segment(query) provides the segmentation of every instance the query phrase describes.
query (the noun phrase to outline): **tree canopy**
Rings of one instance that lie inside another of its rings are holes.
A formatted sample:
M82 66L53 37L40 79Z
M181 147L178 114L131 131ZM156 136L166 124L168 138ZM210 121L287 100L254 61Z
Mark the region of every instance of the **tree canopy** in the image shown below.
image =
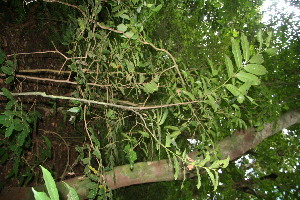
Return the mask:
M34 174L38 174L38 165L46 165L56 176L56 181L65 180L76 188L81 198L98 199L231 199L299 199L299 123L300 51L299 22L295 13L276 13L269 22L263 22L261 8L264 1L224 0L132 0L128 1L112 0L25 1L21 5L20 1L0 2L8 9L1 12L1 17L7 21L0 25L17 31L16 25L24 27L23 31L43 41L43 46L33 42L30 50L24 51L20 48L13 48L13 38L2 33L0 51L1 113L0 117L1 135L0 149L1 165L11 168L4 180L17 180L21 186L33 185ZM47 133L54 135L66 146L68 160L64 170L58 174L53 157L57 141L51 139ZM80 176L70 179L66 176L77 166L81 171ZM72 167L69 157L76 150L77 161ZM42 150L38 152L32 151L39 140L42 144ZM79 137L77 145L70 145L69 137ZM49 124L51 118L57 118L57 122ZM4 186L3 194L11 194ZM288 2L292 6L297 7L294 1ZM36 28L27 28L31 22ZM80 194L79 186L86 189ZM42 69L40 63L48 63Z

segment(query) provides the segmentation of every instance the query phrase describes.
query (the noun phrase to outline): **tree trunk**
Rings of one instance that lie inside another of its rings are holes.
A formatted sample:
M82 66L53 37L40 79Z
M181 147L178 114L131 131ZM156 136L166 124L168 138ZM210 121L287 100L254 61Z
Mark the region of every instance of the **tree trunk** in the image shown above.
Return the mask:
M263 130L257 132L252 128L242 131L238 131L231 135L225 138L217 144L221 153L223 159L230 155L230 160L234 160L246 153L246 152L260 143L268 137L282 130L283 129L300 122L300 109L288 112L283 115L275 122L265 124ZM115 167L114 171L108 172L105 175L109 189L115 189L136 184L140 184L152 182L169 181L174 180L174 169L172 163L169 163L169 160L159 160L161 161L146 162L134 163L134 170L130 170L130 166L126 165ZM27 200L34 200L32 192L30 187L13 187L11 188L4 188L0 195L2 199L18 200L22 199ZM76 190L81 199L85 199L87 197L88 189L86 186L89 181L87 177L83 176L65 180L66 184L67 183ZM67 195L68 191L63 183L59 182L57 185L61 198L62 199L67 199ZM189 154L189 157L195 160L198 153L196 151ZM39 186L34 188L38 191L45 191L45 186ZM183 170L179 175L178 179L183 179Z

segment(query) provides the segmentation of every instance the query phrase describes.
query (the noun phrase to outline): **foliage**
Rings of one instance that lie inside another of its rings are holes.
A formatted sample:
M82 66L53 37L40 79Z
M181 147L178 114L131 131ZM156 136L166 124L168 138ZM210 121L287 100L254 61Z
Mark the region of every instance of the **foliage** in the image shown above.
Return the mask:
M44 138L46 144L46 148L41 149L40 155L36 157L33 165L29 164L27 160L24 157L30 148L32 144L31 137L32 132L37 130L36 129L37 120L41 118L39 112L32 110L28 109L26 105L19 101L14 99L14 98L10 91L3 87L1 90L3 95L7 98L5 109L0 116L1 134L0 151L1 161L1 165L4 165L8 162L13 162L13 166L10 172L6 178L7 179L15 177L19 179L20 185L27 185L31 181L34 176L34 171L32 171L33 168L44 160L51 157L51 143L45 135ZM14 80L14 76L15 70L17 66L16 59L13 61L9 60L5 60L5 55L0 49L0 66L1 64L0 72L6 74L6 78L4 83L9 84Z
M41 166L40 166L42 170L43 175L43 179L44 179L48 194L47 196L46 192L39 192L32 188L33 193L36 200L59 200L59 196L57 188L54 180L50 172L45 168ZM64 183L67 188L68 188L69 192L67 196L68 196L68 200L79 200L79 198L75 190L72 188L66 183Z
M132 0L128 1L112 1L89 0L69 2L79 6L64 5L68 10L68 24L63 26L63 44L67 50L63 67L71 71L70 79L78 84L72 98L51 95L45 97L73 100L73 107L68 110L74 117L73 122L77 120L84 122L85 134L88 142L76 148L85 167L84 172L91 180L89 198L107 199L113 194L107 191L106 181L102 175L116 166L129 163L132 170L135 162L168 158L174 167L174 180L178 179L180 170L184 169L186 174L195 173L198 178L187 183L189 188L202 188L205 192L202 198L207 198L207 194L218 197L221 190L224 196L250 198L246 193L239 193L234 190L236 182L243 178L245 172L233 164L229 164L229 158L221 160L215 146L216 142L238 130L253 127L261 131L264 123L275 120L282 111L299 106L296 102L299 95L293 92L298 86L299 76L295 75L299 65L299 55L295 55L300 44L292 41L288 49L276 44L274 37L288 43L285 36L278 32L274 36L271 28L266 28L261 24L258 9L263 1L252 3L239 0L233 1L222 0L198 1L191 0L151 1ZM1 69L7 76L7 83L13 80L14 64L10 61L6 61ZM261 178L265 172L270 173L262 156L256 158L266 170L261 172L258 168L254 168ZM188 153L195 150L200 152L196 161L189 158ZM9 101L15 101L7 89L2 91ZM228 191L234 191L230 194L225 192L228 187L223 186L217 187L220 183L226 183L231 187ZM3 123L8 132L8 138L13 125ZM43 4L50 11L52 2ZM219 174L220 170L231 173L229 177L225 173ZM195 143L191 144L187 139L194 139ZM278 80L285 84L273 84ZM208 174L202 177L202 170ZM286 75L287 68L291 77ZM16 115L9 114L6 118ZM265 152L266 147L259 151Z

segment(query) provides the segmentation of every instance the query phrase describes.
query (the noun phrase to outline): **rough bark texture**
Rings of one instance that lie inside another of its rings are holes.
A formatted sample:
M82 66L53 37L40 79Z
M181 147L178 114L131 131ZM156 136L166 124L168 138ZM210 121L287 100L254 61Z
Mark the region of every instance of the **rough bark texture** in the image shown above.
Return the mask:
M300 108L286 113L275 122L265 124L265 128L261 131L256 132L255 129L251 128L243 131L237 131L232 135L223 139L218 144L223 158L227 158L228 154L230 156L230 160L234 160L241 156L246 152L260 143L268 137L282 130L283 129L300 122ZM146 162L134 163L134 170L130 170L130 165L125 165L116 167L113 172L109 172L105 174L108 184L111 189L115 189L136 184L140 184L152 182L169 181L174 180L174 172L173 165L167 160L159 160L161 161ZM5 188L0 195L1 199L20 200L20 199L29 200L34 199L31 188L21 187L16 187L12 188ZM89 181L87 177L81 176L66 180L65 181L78 192L80 199L84 199L87 195L89 189L85 186ZM57 183L59 192L62 199L67 199L67 190L63 183ZM193 159L196 159L197 152L193 152L188 155ZM42 185L35 188L38 191L46 190ZM183 173L181 172L178 179L182 179ZM114 174L115 176L115 182L114 179Z

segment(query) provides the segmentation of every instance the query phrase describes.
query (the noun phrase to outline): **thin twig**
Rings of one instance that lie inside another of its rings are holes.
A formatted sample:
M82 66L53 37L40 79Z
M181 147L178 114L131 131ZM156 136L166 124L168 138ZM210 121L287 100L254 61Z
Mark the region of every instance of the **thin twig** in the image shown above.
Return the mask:
M168 107L184 105L202 102L204 102L199 100L197 101L184 102L171 104L160 105L146 106L145 107L139 106L128 106L111 103L103 102L92 100L78 98L62 96L50 95L48 95L44 92L24 92L22 93L11 93L11 95L16 96L40 96L48 98L57 99L67 100L83 102L89 104L94 104L112 107L119 108L125 110L132 110L130 111L137 110L148 110L153 109L164 108ZM1 97L2 96L5 96L3 92L0 92Z

